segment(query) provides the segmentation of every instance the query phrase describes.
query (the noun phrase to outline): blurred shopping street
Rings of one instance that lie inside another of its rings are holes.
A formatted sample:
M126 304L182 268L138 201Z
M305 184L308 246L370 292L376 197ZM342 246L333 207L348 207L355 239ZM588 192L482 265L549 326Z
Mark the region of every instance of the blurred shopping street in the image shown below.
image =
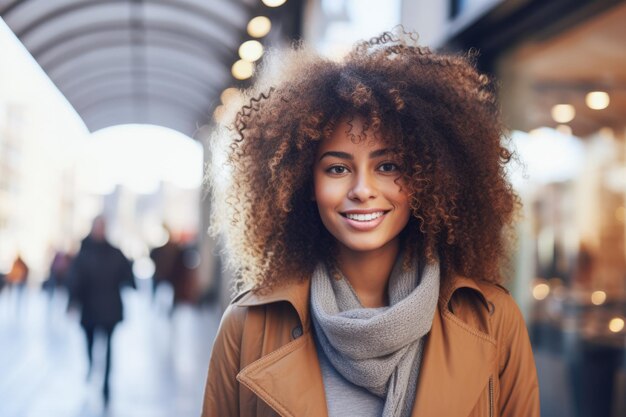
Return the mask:
M478 68L496 78L503 119L510 130L510 145L517 155L509 166L510 180L524 205L516 226L518 242L507 285L525 317L535 352L543 417L626 417L626 24L626 0L456 0L437 2L420 0L205 0L80 1L0 0L0 417L94 417L103 415L104 337L96 337L94 370L89 378L85 339L77 311L66 312L67 298L61 294L50 303L44 289L67 284L56 270L75 256L95 217L103 215L108 224L107 239L133 262L138 291L124 290L125 319L114 331L109 416L199 416L210 349L222 309L229 303L231 279L217 241L207 234L211 208L203 180L216 127L229 124L227 108L243 100L242 92L255 82L255 68L264 62L264 52L301 39L330 59L339 59L358 39L367 39L398 24L419 33L419 43L432 49L463 53L473 49ZM173 243L177 248L175 275L159 276ZM153 303L149 279L171 283L172 292L159 291ZM178 307L169 315L172 302Z
M184 305L177 307L170 318L166 304L167 294L158 293L153 303L149 289L140 287L138 291L128 290L123 293L125 308L125 319L116 329L113 336L111 383L111 402L108 412L103 411L101 392L103 374L104 346L96 341L94 348L94 370L88 379L85 341L76 312L65 313L66 296L58 293L50 302L45 292L25 290L19 305L17 294L4 291L0 294L0 367L2 374L0 381L0 417L93 417L102 415L120 417L189 417L199 415L211 344L219 322L219 314L210 308L200 309Z

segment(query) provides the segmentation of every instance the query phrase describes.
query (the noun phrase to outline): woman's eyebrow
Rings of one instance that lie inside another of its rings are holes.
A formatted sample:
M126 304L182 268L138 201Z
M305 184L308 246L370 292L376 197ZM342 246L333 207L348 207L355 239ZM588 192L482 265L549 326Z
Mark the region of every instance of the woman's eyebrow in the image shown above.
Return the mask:
M337 151L328 151L323 153L319 159L320 162L324 157L330 156L335 157L342 159L353 160L354 159L353 155L345 152ZM384 148L370 152L369 157L371 159L377 158L388 154L393 152L393 150L389 148Z
M352 160L354 159L353 155L345 152L335 151L328 151L324 153L323 153L319 159L320 162L324 157L331 156L336 157L341 159Z
M371 158L369 159L377 158L388 154L393 152L393 150L389 148L384 148L382 149L377 150L370 152L369 157Z

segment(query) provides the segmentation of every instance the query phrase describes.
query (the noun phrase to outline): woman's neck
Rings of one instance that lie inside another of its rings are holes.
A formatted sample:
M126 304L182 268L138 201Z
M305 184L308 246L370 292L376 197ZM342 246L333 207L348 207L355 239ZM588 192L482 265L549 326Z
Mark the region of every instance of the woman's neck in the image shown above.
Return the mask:
M341 271L355 291L359 300L364 307L380 307L389 305L388 294L388 282L396 260L399 250L399 239L395 239L375 251L362 252L358 251L353 251L346 247L340 246L337 260L338 266Z

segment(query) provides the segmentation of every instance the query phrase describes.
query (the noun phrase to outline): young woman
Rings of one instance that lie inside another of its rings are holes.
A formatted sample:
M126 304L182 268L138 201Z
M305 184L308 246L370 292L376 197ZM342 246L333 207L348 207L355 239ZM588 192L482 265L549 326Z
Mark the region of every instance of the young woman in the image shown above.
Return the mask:
M302 47L272 58L263 77L238 112L228 135L215 135L216 155L220 144L227 145L229 183L213 178L214 227L223 238L228 257L237 272L240 293L226 310L212 351L202 416L525 416L539 416L538 388L532 351L520 311L501 285L511 223L519 201L505 178L504 166L512 155L503 145L503 131L491 85L485 76L478 73L468 57L437 54L416 45L412 35L388 33L357 45L342 62L329 61Z

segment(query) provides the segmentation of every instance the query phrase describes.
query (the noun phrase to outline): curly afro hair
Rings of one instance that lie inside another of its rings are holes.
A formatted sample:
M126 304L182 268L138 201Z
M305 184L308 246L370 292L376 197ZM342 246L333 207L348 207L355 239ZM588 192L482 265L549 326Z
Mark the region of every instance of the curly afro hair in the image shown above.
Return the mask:
M501 282L510 246L511 226L519 201L505 175L505 165L513 156L505 146L505 137L492 82L476 70L473 55L438 54L417 45L416 36L400 30L358 43L340 63L320 56L303 45L271 54L256 85L231 107L232 118L213 135L211 145L213 154L212 173L209 177L212 195L212 231L223 238L229 263L235 269L238 285L267 288L291 279L308 279L317 263L331 256L333 240L322 224L315 202L311 200L313 164L319 142L332 134L334 128L343 117L358 116L367 121L364 128L382 133L385 142L392 142L400 155L403 179L413 215L402 234L407 253L441 263L443 286L452 274L460 274L478 280Z

